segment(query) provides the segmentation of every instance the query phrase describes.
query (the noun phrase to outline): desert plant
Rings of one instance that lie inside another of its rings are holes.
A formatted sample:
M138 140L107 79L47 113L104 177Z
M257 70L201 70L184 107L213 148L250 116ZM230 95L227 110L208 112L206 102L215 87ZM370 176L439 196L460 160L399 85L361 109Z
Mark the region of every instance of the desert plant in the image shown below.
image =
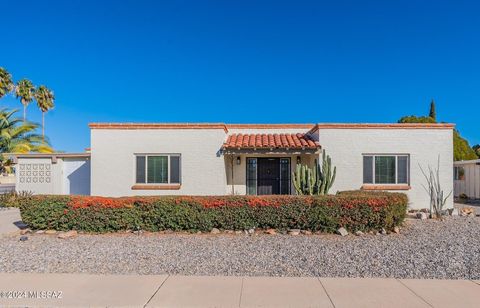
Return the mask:
M319 187L319 182L318 184L319 179L317 175L317 168L310 168L304 164L298 164L293 174L293 179L292 179L294 187L298 195L312 195L317 194L317 187Z
M33 196L33 193L28 191L10 191L12 192L8 192L1 194L0 195L0 207L18 207L23 203L25 202Z
M330 156L326 155L326 151L323 149L322 156L322 165L315 163L315 167L311 168L304 164L297 165L296 169L293 173L293 185L298 195L327 195L334 182L336 175L336 167L332 168L332 164Z
M430 198L430 214L431 218L436 218L441 219L444 207L448 199L452 193L452 191L445 196L444 190L442 188L440 181L440 156L438 156L437 166L436 169L432 169L432 167L428 165L428 172L419 165L420 169L424 176L427 184L426 185L422 184L425 190L428 194Z
M322 156L322 169L318 168L319 170L318 174L319 174L321 184L320 185L319 190L319 194L323 195L328 193L334 182L336 177L336 166L334 166L332 171L332 164L331 159L329 155L326 155L326 151L324 150L323 149Z

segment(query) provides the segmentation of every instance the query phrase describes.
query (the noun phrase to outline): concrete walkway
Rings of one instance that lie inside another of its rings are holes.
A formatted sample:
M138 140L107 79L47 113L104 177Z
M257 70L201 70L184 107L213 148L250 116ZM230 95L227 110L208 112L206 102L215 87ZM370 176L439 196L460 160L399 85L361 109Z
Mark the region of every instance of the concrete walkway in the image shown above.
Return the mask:
M375 279L319 278L236 277L221 277L177 276L159 275L155 276L141 275L98 275L76 274L19 274L0 273L0 306L43 306L110 307L114 306L147 307L479 307L480 299L480 281L456 280L419 280ZM45 297L62 297L60 298L40 298Z
M26 226L21 222L21 218L19 209L15 208L0 208L0 235L8 235L19 231Z

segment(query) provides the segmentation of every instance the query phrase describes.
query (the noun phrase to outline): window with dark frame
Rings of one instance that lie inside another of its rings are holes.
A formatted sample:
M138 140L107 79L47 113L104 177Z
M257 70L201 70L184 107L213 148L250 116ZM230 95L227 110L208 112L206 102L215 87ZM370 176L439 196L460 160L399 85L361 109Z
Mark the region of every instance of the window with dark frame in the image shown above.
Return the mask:
M256 195L257 193L257 159L255 158L247 158L247 172L246 176L247 186L247 194L250 195Z
M180 155L176 154L158 154L146 155L140 154L136 156L136 184L180 184Z
M402 154L390 155L380 155L363 155L363 184L409 184L410 169L409 160L409 155Z

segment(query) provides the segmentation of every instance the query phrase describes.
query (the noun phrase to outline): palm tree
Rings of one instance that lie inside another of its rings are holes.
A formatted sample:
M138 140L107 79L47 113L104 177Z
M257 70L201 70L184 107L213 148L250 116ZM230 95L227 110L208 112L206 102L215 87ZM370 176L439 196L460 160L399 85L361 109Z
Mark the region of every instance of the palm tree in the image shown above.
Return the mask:
M48 143L44 141L43 137L35 133L39 125L34 123L23 121L19 118L13 117L17 110L10 110L3 108L5 109L0 109L0 172L6 172L11 169L13 163L11 159L2 154L7 153L26 153L31 152L50 153L54 152Z
M1 98L13 90L13 83L11 74L5 69L2 67L0 67L0 98Z
M31 103L34 98L35 88L33 84L30 80L26 79L21 79L17 84L15 88L15 92L17 100L18 98L20 99L23 106L23 117L24 123L26 120L26 109L30 102Z
M44 85L40 85L36 90L34 95L37 102L37 104L42 113L42 135L44 138L45 134L45 113L54 107L54 93Z
M43 137L35 132L39 126L38 124L30 122L26 122L21 119L14 116L17 110L9 110L5 108L0 110L0 153L27 153L32 152L49 153L54 152L47 141L44 141Z

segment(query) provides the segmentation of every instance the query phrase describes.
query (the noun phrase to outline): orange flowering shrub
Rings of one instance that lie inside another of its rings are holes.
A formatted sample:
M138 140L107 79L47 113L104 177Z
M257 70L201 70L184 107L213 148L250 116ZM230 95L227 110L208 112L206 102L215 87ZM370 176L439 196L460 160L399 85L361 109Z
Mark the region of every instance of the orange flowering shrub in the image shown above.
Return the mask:
M129 229L140 229L149 231L172 230L208 231L215 227L220 229L241 230L253 228L302 229L316 231L333 232L342 226L352 231L360 230L365 231L384 228L388 230L400 224L404 219L408 201L406 195L393 193L355 192L344 192L337 195L319 196L168 196L112 198L88 196L34 196L24 200L20 207L23 221L34 229L79 230L93 232L108 232Z

